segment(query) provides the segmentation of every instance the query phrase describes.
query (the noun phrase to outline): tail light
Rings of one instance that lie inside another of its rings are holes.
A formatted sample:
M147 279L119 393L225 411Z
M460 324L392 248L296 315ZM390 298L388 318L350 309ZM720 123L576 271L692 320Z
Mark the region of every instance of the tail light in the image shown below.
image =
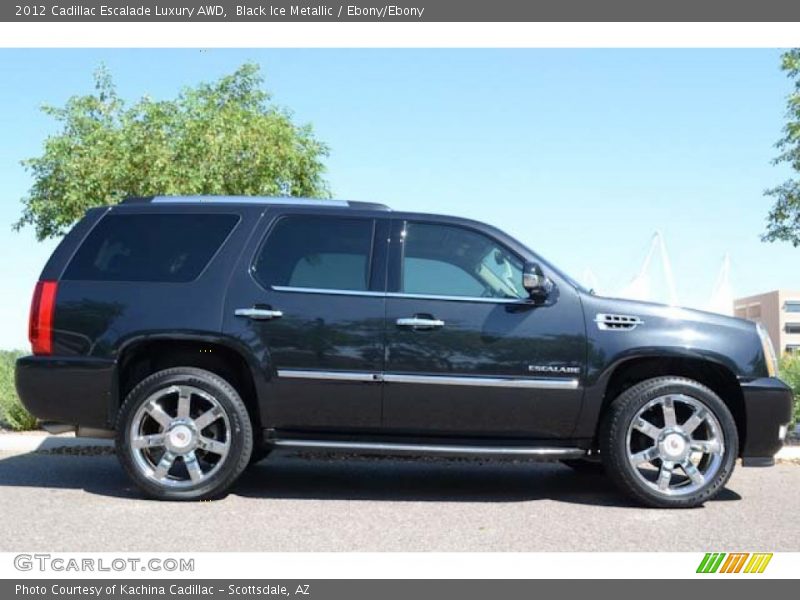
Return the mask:
M53 319L58 282L52 281L39 281L36 285L32 301L29 322L29 338L34 355L52 355L52 344L53 338L52 333Z

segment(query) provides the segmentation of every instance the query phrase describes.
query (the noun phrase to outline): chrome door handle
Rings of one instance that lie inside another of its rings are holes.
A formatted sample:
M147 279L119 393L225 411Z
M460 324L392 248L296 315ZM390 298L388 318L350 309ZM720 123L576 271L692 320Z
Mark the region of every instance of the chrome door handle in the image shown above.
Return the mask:
M411 317L409 318L397 318L396 324L401 327L424 328L442 328L445 324L444 320L415 317Z
M279 318L283 316L283 312L279 310L264 309L258 308L241 308L235 310L235 316L242 317L246 317L255 320L269 320Z

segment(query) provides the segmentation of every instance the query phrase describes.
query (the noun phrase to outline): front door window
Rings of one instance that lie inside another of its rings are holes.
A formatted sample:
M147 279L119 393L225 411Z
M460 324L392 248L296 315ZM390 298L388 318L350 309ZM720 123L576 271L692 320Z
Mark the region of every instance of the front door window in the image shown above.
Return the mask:
M461 227L428 223L410 223L406 224L403 236L403 261L400 292L404 294L507 299L524 299L527 295L522 285L523 261L493 240L479 233Z

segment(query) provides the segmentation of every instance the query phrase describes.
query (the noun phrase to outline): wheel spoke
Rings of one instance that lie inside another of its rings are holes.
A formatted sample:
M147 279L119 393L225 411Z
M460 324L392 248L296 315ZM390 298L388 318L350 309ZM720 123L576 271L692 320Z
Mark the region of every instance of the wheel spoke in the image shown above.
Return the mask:
M184 418L189 417L190 413L191 393L186 387L180 387L179 390L179 394L177 410L177 417L181 417Z
M229 446L228 442L222 442L201 436L199 442L199 447L208 452L223 456L227 454Z
M685 423L681 427L686 434L692 434L697 428L706 418L706 412L701 409L697 409Z
M207 427L214 421L222 416L222 412L220 408L215 406L202 414L195 420L195 425L198 431L201 431Z
M664 424L666 428L671 428L676 427L677 423L675 410L673 401L672 397L669 396L664 399L662 407L664 419Z
M233 436L228 415L219 398L210 392L187 382L175 382L157 389L140 403L127 427L127 450L141 474L161 489L175 489L190 488L207 480L217 472L232 449Z
M633 466L637 466L643 463L649 462L653 460L658 457L658 448L654 446L639 452L635 454L629 456L629 460Z
M713 439L711 440L692 440L690 444L691 450L701 452L705 454L721 454L722 450L719 440Z
M634 423L633 427L640 432L654 440L657 439L662 430L643 418L640 418Z
M147 414L160 424L159 425L166 430L173 419L159 405L154 402L150 402L146 410Z
M674 463L670 461L662 461L661 467L659 472L657 485L658 485L659 490L664 491L668 490L671 480L673 472L674 467Z
M131 447L138 449L144 449L164 446L165 442L165 435L162 433L147 435L136 437L131 439Z
M705 477L697 468L694 464L687 460L680 466L685 473L691 480L694 484L698 485L702 485L705 481Z
M194 451L187 453L183 458L183 460L189 474L190 478L193 483L197 483L203 479L204 475Z
M165 452L157 466L153 474L153 477L158 480L166 478L175 461L176 455L170 452Z

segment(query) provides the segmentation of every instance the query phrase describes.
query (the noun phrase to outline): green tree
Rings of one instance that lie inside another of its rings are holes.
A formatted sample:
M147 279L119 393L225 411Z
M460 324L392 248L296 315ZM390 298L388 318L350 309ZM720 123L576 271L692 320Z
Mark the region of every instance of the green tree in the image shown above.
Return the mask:
M782 56L782 68L793 82L794 89L787 99L786 125L783 130L783 136L776 145L780 153L774 160L774 164L788 164L795 173L800 173L800 48L786 51ZM767 219L767 229L763 237L764 241L789 241L796 247L800 245L800 182L796 179L789 179L782 184L765 192L769 196L773 197L775 201Z
M118 94L110 74L103 66L94 73L95 93L70 98L64 107L45 106L42 110L61 124L60 132L45 139L43 155L21 162L33 174L34 182L23 202L23 213L15 228L33 224L39 240L60 235L91 207L117 203L128 196L173 195L265 195L330 197L323 160L328 154L328 147L317 139L310 125L295 125L290 112L273 104L257 65L245 64L233 73L214 82L186 88L173 100L154 100L145 96L129 107Z
M792 388L794 395L794 409L793 414L792 427L800 421L800 355L788 353L782 357L780 364L780 378L784 381Z
M6 351L0 350L0 427L4 427L19 431L36 429L37 421L22 405L17 394L14 382L15 360L24 354L20 351Z

